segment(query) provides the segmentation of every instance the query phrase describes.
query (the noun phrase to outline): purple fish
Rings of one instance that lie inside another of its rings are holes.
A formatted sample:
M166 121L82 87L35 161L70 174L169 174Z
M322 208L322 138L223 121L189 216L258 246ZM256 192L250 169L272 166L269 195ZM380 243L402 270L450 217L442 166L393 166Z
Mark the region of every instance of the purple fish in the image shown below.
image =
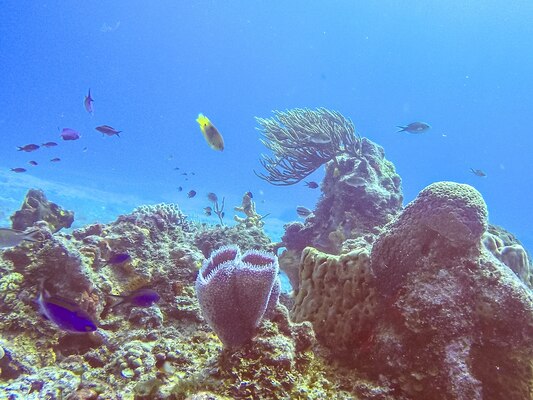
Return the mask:
M42 144L43 147L47 147L48 148L53 147L59 145L55 142L47 142Z
M131 256L127 253L116 253L109 258L102 267L102 268L108 265L108 264L115 265L119 265L131 260Z
M61 136L63 140L76 140L80 138L81 136L78 132L70 128L63 128L63 129L60 136Z
M37 166L38 164L36 161L32 160L28 162L30 163L29 164L33 166Z
M88 113L93 114L93 109L92 104L94 101L95 100L91 97L91 93L89 88L88 93L88 94L89 95L85 96L84 103L85 108Z
M119 134L123 131L118 131L114 128L110 126L106 125L102 125L95 128L98 131L106 135L111 136L116 135L120 137Z
M70 300L50 295L45 289L42 289L40 294L36 301L42 315L53 323L62 330L73 333L85 333L97 330L96 324L88 313L82 309L75 303Z
M18 147L18 151L20 151L31 152L36 150L39 149L40 146L35 144L27 144L29 145L20 146Z
M51 158L50 162L57 162L61 161L61 159L57 157L52 159Z
M146 288L142 288L134 291L128 294L114 295L110 296L122 298L111 307L114 308L122 304L130 304L134 306L141 307L149 307L156 303L160 300L160 295L155 291L151 289Z
M11 172L12 171L16 173L22 173L27 171L25 170L27 169L18 167L16 168L11 168Z

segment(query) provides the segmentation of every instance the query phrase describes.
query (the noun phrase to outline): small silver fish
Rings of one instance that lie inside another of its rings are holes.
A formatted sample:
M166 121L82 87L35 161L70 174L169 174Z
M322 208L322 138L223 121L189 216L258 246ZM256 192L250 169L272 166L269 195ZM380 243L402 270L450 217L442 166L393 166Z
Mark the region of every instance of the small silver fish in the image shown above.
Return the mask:
M312 210L309 209L303 206L297 206L296 209L297 214L301 217L307 217L313 213Z
M39 233L39 230L34 230L27 232L6 228L0 228L0 249L13 247L17 246L24 241L39 242L39 240L34 236Z
M475 175L479 177L486 177L486 173L483 171L479 169L476 169L470 168L470 171Z

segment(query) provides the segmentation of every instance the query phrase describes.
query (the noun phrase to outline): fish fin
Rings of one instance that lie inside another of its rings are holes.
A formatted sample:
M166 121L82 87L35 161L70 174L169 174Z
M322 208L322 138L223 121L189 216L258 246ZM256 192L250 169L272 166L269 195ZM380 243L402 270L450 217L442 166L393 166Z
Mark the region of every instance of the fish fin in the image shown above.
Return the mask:
M34 235L39 234L41 234L40 233L39 229L34 229L26 233L24 233L24 240L32 242L40 242L42 241L34 236Z
M398 126L396 127L401 129L398 131L397 132L397 133L401 132L406 131L407 127L408 126Z
M117 302L110 307L110 311L113 311L116 307L125 303L125 299L123 298ZM112 295L111 296L115 297L119 297L121 296Z

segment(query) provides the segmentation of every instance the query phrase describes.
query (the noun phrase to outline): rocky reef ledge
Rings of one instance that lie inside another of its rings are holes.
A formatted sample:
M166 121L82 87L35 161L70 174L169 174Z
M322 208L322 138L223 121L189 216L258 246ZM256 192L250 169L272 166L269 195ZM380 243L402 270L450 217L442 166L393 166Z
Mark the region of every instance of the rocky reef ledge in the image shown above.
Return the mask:
M46 201L44 195L34 190L16 219L22 218L35 239L0 249L0 399L176 399L220 399L519 400L533 398L533 276L529 255L513 234L489 224L487 207L480 193L469 185L439 181L422 190L416 199L402 208L401 180L379 146L362 137L357 153L327 162L320 201L304 223L288 223L282 243L272 243L263 230L264 221L251 211L233 227L209 225L190 220L175 204L144 205L108 224L92 224L66 233L62 228L68 226L70 213ZM44 302L78 318L91 318L90 332L75 333L41 317ZM288 273L294 288L293 297L279 293L278 266ZM152 302L132 296L145 290L158 293ZM247 332L237 332L234 326L244 326ZM197 289L206 290L198 302ZM231 327L223 326L229 320L236 321ZM125 295L118 306L116 295Z

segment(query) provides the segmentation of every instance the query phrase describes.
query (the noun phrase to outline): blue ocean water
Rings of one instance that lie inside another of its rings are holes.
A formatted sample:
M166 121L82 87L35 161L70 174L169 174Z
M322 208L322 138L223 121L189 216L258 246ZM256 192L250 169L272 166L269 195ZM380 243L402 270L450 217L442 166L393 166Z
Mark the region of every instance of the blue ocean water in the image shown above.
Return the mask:
M76 212L76 225L111 220L143 203L176 202L192 218L201 218L208 191L225 197L229 221L244 192L252 190L259 214L270 213L266 227L273 239L279 239L284 222L297 219L295 206L313 207L320 193L302 185L275 187L255 177L253 169L260 171L259 156L264 151L254 117L271 117L271 111L300 107L336 109L353 120L360 134L382 145L402 178L406 204L423 188L434 181L449 180L471 184L482 193L489 207L490 221L512 231L529 249L533 249L531 148L533 144L533 51L533 3L529 1L386 1L372 2L344 1L157 1L72 2L0 1L1 18L0 31L0 220L7 226L9 215L18 208L28 188L41 187L50 199ZM209 117L222 133L227 147L221 153L207 147L195 120L200 111ZM433 129L421 135L398 134L396 126L420 120L430 123ZM56 140L60 146L31 153L17 152L17 146ZM78 141L64 142L59 139L60 128L76 128L83 137ZM120 137L104 137L93 128L104 123L123 131ZM89 88L95 101L93 117L84 110L83 100ZM473 176L469 168L482 169L488 177ZM320 181L324 172L321 168L308 179ZM10 168L25 167L28 172L15 175ZM193 188L199 194L190 200L185 194ZM55 156L62 159L57 164L48 161ZM29 159L40 163L36 166L28 166Z

